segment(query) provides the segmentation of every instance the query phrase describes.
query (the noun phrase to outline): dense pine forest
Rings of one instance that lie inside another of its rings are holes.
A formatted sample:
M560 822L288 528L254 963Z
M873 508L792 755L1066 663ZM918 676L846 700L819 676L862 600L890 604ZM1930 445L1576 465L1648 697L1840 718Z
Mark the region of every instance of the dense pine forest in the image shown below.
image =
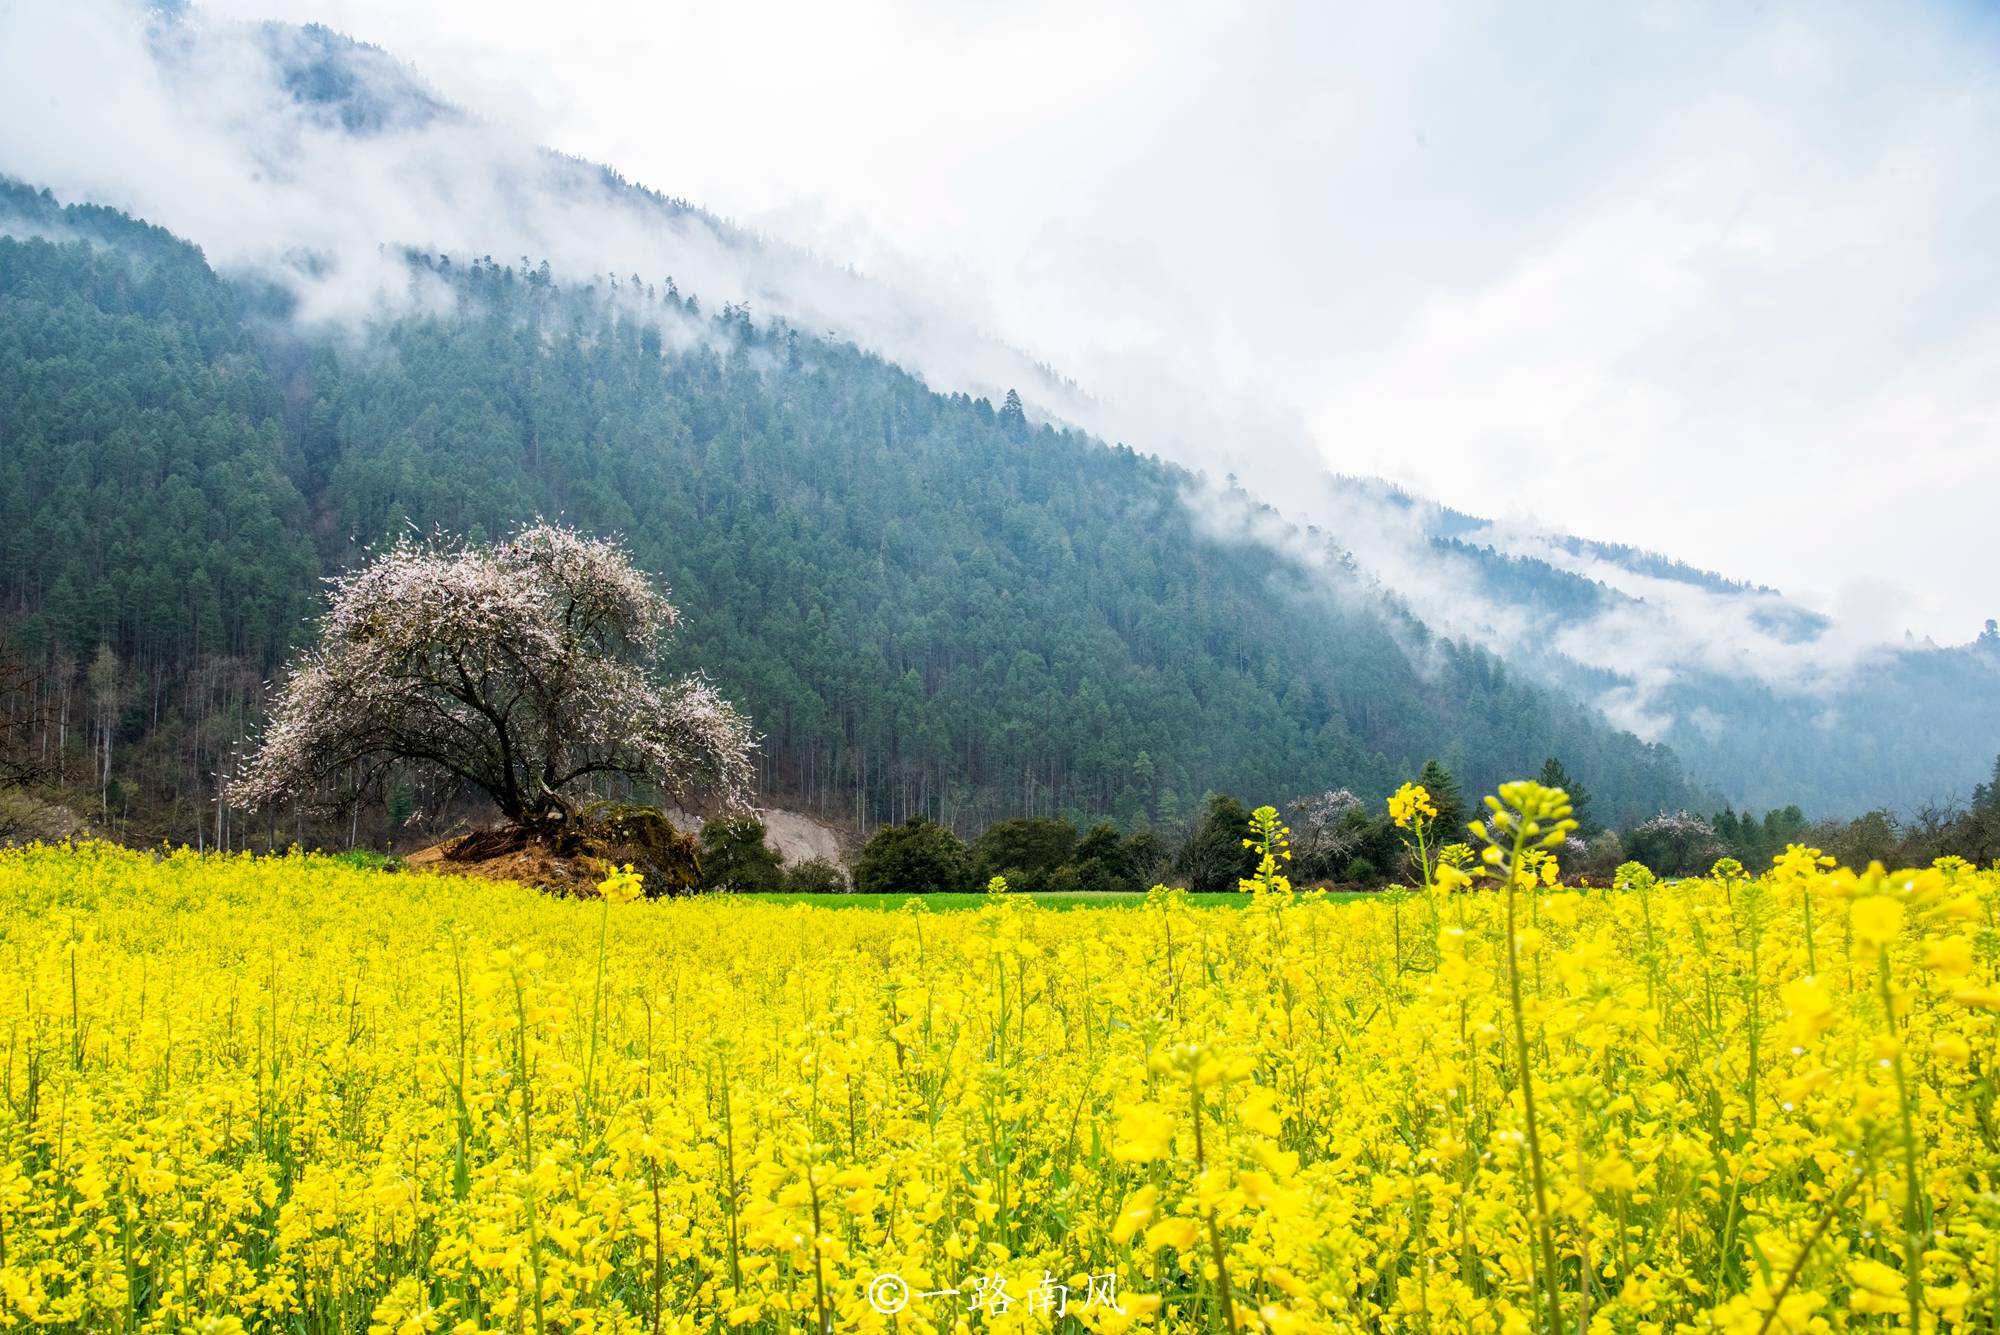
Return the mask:
M1435 637L1390 601L1361 587L1328 589L1265 545L1219 540L1188 507L1190 475L1151 457L1027 419L1018 404L937 392L876 356L728 305L711 311L663 274L558 284L545 265L410 254L413 311L358 328L301 326L275 291L219 277L197 249L130 217L9 185L0 206L0 559L0 600L12 664L7 717L35 760L105 813L178 838L215 819L214 786L258 727L269 678L308 633L322 577L413 528L484 539L538 515L621 536L689 614L669 666L702 669L756 721L763 797L861 825L923 815L969 831L1010 816L1111 817L1130 826L1183 819L1215 789L1269 796L1336 787L1383 793L1435 756L1479 790L1556 754L1589 781L1608 820L1696 801L1673 754L1615 731L1582 706L1517 680L1485 652Z

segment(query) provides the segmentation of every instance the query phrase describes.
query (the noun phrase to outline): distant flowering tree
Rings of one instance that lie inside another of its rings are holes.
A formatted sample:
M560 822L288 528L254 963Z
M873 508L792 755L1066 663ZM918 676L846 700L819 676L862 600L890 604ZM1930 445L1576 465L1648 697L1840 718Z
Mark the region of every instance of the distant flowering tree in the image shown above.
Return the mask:
M739 805L748 790L752 742L746 720L699 677L658 685L648 671L680 615L616 544L538 523L489 548L407 540L352 574L337 578L318 644L293 665L257 752L227 789L231 802L253 807L338 793L347 801L392 765L415 767L487 794L509 820L529 829L553 830L575 819L578 797L608 775L648 784L677 801L714 793L727 805Z
M1633 856L1663 875L1682 875L1698 870L1722 850L1712 826L1701 818L1683 810L1672 813L1663 812L1642 823L1631 832L1629 850Z
M1295 798L1286 806L1294 833L1291 842L1301 874L1309 878L1332 877L1347 858L1366 843L1369 833L1363 800L1349 790L1344 788Z

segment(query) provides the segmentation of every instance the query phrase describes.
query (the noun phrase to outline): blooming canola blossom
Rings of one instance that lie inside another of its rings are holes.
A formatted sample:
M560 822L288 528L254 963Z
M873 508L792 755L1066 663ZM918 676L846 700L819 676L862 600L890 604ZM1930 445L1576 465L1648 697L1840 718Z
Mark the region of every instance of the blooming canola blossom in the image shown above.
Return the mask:
M1112 908L1053 911L1012 893L970 910L811 908L733 897L645 901L621 872L594 902L444 876L386 874L315 856L150 855L96 844L0 851L0 1329L441 1332L1172 1331L1697 1332L1992 1329L2000 1314L2000 1152L1993 1135L2000 1042L2000 873L1965 866L1847 870L1793 849L1773 872L1589 890L1456 871L1422 895L1346 901L1288 888L1273 826L1258 838L1272 866L1239 905L1201 908L1165 889Z

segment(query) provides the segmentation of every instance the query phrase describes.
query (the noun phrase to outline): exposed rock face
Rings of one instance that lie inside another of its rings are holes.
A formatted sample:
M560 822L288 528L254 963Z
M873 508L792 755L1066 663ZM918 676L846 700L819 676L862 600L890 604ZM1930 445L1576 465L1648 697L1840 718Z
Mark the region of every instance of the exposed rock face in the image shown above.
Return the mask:
M853 859L849 846L856 842L840 828L802 813L776 808L762 808L754 812L766 827L766 840L787 867L810 859L820 859L850 871ZM703 818L678 808L669 807L663 814L681 830L697 830L706 822Z
M817 858L845 868L850 862L841 830L800 813L769 808L761 813L767 832L767 841L786 865Z

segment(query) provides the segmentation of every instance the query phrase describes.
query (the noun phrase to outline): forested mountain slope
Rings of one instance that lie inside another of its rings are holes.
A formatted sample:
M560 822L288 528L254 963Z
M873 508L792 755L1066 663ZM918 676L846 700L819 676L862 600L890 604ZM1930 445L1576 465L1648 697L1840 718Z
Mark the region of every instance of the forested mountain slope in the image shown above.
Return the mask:
M17 193L0 233L96 245L90 258L15 260L16 316L15 392L86 425L42 426L11 506L37 523L11 532L15 616L54 654L42 617L71 628L59 643L73 689L54 704L59 737L146 698L147 720L110 738L173 737L211 781L310 601L311 580L404 523L494 526L535 510L620 524L690 596L716 588L723 605L694 631L782 715L768 757L771 782L864 818L916 808L976 823L989 811L1171 808L1241 772L1238 749L1278 775L1371 777L1463 734L1461 765L1482 766L1495 737L1595 726L1545 691L1581 700L1612 725L1673 746L1702 787L1730 800L1836 814L1965 794L2000 748L2000 653L1867 644L1775 593L1628 548L1492 524L1351 478L1258 479L1285 515L1257 514L1257 499L1149 462L1115 476L1098 445L980 408L1018 387L1033 421L1092 423L1114 440L1127 419L1021 352L992 342L953 311L531 142L448 103L391 54L314 25L240 24L165 3L127 12L125 107L210 163L199 190L146 168L141 148L76 156L32 135L0 148L0 166L174 222L208 246L222 277L166 232ZM841 597L814 609L881 662L835 651L799 668L780 590L747 609L728 592L747 566L794 558ZM1120 693L1115 736L1061 739L1052 755L995 735L994 718L1066 726L992 655L1024 644L1043 655L1051 693ZM106 440L108 465L72 487L48 452L74 429ZM1479 702L1488 685L1473 645L1537 688L1527 709ZM934 601L877 590L827 553L864 551ZM955 629L980 645L949 644L936 596L1006 623ZM145 515L118 513L149 467L172 484ZM1040 588L1064 559L1102 587ZM69 108L111 145L127 142L88 101ZM627 474L675 475L671 497L633 492ZM749 476L725 483L694 454L742 459ZM783 514L818 527L779 540L758 529ZM1187 718L1190 698L1235 711ZM120 379L111 348L146 367ZM757 649L788 634L782 665ZM1472 699L1440 705L1472 673ZM64 498L44 515L21 496Z
M1335 784L1378 793L1437 755L1476 788L1535 768L1552 752L1591 784L1606 818L1680 805L1692 796L1671 753L1615 731L1583 707L1515 679L1487 654L1445 641L1361 589L1328 588L1267 546L1218 541L1187 507L1188 476L1154 459L927 386L875 356L728 308L709 313L659 275L562 286L543 269L410 256L432 313L379 320L362 332L290 321L282 294L223 281L193 248L110 210L78 209L15 186L0 206L0 488L0 602L13 643L55 670L11 706L69 741L68 768L92 766L110 740L109 781L196 820L235 741L254 725L263 679L302 636L321 575L412 526L487 537L537 514L623 536L689 613L674 665L704 667L764 732L764 791L867 823L923 811L967 828L1028 811L1172 820L1212 788L1266 799Z
M1984 632L1959 645L1871 639L1772 588L1746 584L1639 549L1484 519L1422 500L1373 478L1333 477L1321 489L1333 513L1347 515L1363 568L1423 572L1405 581L1412 611L1439 632L1483 645L1530 679L1593 703L1614 722L1672 747L1698 781L1759 811L1797 803L1815 817L1962 803L1989 774L2000 745L2000 628L1988 620Z
M1699 779L1757 811L1798 802L1814 815L1851 814L1878 807L1901 811L1962 802L1989 773L2000 744L2000 632L1992 623L1970 644L1827 645L1835 630L1827 620L1769 590L1748 590L1626 550L1577 543L1567 555L1608 573L1609 581L1470 538L1438 539L1440 554L1466 558L1478 574L1466 587L1479 599L1514 608L1536 620L1507 660L1530 678L1640 718L1647 734L1671 746ZM1670 583L1693 588L1692 596L1756 607L1736 636L1734 661L1711 646L1662 644L1646 619L1650 602ZM1594 647L1631 645L1632 651L1589 662L1578 653L1578 640L1592 636L1603 629ZM1637 592L1625 585L1625 573L1640 575Z

